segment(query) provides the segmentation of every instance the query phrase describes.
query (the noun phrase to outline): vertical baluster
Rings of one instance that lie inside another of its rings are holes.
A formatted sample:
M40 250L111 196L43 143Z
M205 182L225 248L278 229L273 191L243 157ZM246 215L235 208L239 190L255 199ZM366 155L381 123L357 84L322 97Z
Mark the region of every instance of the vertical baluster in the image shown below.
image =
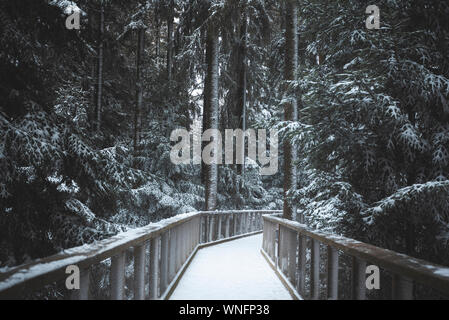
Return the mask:
M392 290L392 294L393 300L413 300L413 280L409 279L409 278L394 274L393 277Z
M149 269L150 275L149 286L150 284L149 294L150 300L156 300L159 296L159 285L158 281L159 277L159 247L160 237L150 239L150 264Z
M145 300L145 248L146 248L144 244L134 247L134 300Z
M111 299L114 300L123 300L124 296L124 282L125 274L124 270L125 264L125 252L122 252L115 256L111 258Z
M229 230L231 222L231 215L227 214L226 217L225 235L225 238L228 239L229 239L230 235L230 230Z
M297 259L296 255L297 249L297 233L291 230L288 231L289 241L288 263L288 275L291 282L291 283L295 283L296 279Z
M305 278L306 268L307 256L306 258L307 250L307 240L306 236L299 234L298 235L299 239L299 243L298 272L298 277L297 290L304 298L305 296Z
M334 248L330 246L329 245L327 249L328 257L328 266L327 270L328 276L328 299L331 300L338 300L338 274L339 262L338 251Z
M311 256L312 259L311 264L311 299L314 300L318 300L319 298L320 280L319 270L320 258L320 244L318 240L312 239Z
M204 243L205 224L205 218L202 214L199 219L199 235L198 235L200 243Z
M278 225L276 226L277 234L277 252L275 253L276 259L276 264L278 269L280 268L280 264L281 250L282 249L281 244L282 243L281 238L281 229L280 225Z
M180 267L181 261L182 250L181 241L182 226L180 224L177 228L176 226L175 238L176 248L174 254L175 252L175 265L174 269L175 271L173 277L174 278Z
M279 229L279 255L278 253L279 261L279 266L281 271L285 274L286 272L286 260L285 262L286 256L287 246L285 236L285 231L286 229L282 226L280 224Z
M193 244L194 226L194 221L196 220L191 220L187 226L186 230L188 242L188 246L186 258L186 260L193 250Z
M168 235L168 258L167 263L168 261L167 270L167 281L166 285L168 286L170 283L174 274L174 270L176 261L175 255L176 245L176 238L175 240L176 234L176 230L173 228L169 230Z
M271 253L271 257L274 263L277 263L276 250L276 225L270 222L270 237L271 247L270 249Z
M221 214L217 216L218 220L217 240L221 240L222 236L222 216Z
M239 234L241 235L245 233L244 229L244 225L245 221L244 222L245 214L243 213L242 212L239 216L240 223L239 226Z
M80 272L80 289L78 290L74 290L71 296L72 301L73 300L88 300L89 298L89 292L90 272L90 268L86 268L88 269L81 269Z
M237 217L235 213L232 215L233 219L233 234L231 235L236 236L237 234Z
M267 244L267 231L265 228L263 231L263 238L262 247L264 251L268 253Z
M366 288L366 262L359 259L353 256L352 273L352 296L353 300L365 300Z
M214 240L213 236L214 234L214 221L215 217L211 215L209 217L210 222L209 227L209 242L215 241Z
M168 285L169 260L169 231L167 231L162 235L161 240L161 259L160 268L161 280L160 287L161 295L163 295Z
M190 236L190 232L189 225L190 227L190 222L188 222L183 225L183 238L184 250L183 254L182 265L184 264L187 259L187 258L189 255L189 243L190 239L189 234Z

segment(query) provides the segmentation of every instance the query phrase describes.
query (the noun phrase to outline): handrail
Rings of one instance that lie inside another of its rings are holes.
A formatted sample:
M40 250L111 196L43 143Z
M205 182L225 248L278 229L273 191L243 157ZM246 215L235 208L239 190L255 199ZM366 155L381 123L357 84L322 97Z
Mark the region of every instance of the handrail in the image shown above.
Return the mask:
M78 266L81 272L81 287L72 298L79 299L88 299L89 293L89 270L92 265L111 258L111 299L119 300L124 298L124 282L125 252L133 248L134 254L134 299L145 299L145 253L149 248L150 258L150 274L149 285L150 299L164 299L172 288L173 283L177 281L180 273L185 266L191 259L200 245L249 233L262 230L262 215L267 214L279 213L279 211L224 211L222 212L197 212L184 214L152 224L142 228L132 230L92 244L66 250L58 254L16 267L0 273L0 299L9 299L19 296L24 293L40 289L47 285L63 280L68 276L65 272L67 267L73 265Z
M385 269L393 273L393 299L413 299L413 282L417 282L432 288L449 297L449 268L438 265L402 254L351 239L311 229L305 225L275 216L264 215L264 229L263 252L271 261L303 298L306 296L304 284L305 280L305 269L307 238L311 239L311 252L310 297L318 300L320 281L319 276L320 244L328 245L328 265L327 269L328 275L327 290L329 299L338 299L338 249L353 258L352 276L353 280L352 294L354 299L364 299L366 295L366 263L368 262ZM278 238L278 246L275 245Z

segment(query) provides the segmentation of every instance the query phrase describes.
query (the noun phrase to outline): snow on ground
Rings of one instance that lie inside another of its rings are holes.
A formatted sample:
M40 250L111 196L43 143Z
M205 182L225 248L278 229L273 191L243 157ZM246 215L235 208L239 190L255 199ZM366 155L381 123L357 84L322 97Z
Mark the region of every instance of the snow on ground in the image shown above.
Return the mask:
M199 250L172 295L171 300L292 300L291 296L271 268L260 252L262 241L262 234L217 245Z

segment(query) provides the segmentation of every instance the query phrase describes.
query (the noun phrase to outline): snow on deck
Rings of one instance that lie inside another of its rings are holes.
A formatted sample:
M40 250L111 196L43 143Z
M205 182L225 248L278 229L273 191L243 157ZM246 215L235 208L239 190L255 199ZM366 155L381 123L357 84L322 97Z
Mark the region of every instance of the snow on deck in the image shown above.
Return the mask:
M262 235L256 235L209 247L199 250L183 276L170 299L175 300L292 300L291 296L262 255L260 251L262 243Z

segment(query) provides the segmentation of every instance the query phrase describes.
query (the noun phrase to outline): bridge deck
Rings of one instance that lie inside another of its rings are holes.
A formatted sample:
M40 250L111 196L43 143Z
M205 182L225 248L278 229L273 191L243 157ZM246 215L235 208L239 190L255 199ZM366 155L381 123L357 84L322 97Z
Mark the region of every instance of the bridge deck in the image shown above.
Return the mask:
M256 235L206 248L199 250L178 285L170 300L292 300L291 296L261 254L262 235Z

